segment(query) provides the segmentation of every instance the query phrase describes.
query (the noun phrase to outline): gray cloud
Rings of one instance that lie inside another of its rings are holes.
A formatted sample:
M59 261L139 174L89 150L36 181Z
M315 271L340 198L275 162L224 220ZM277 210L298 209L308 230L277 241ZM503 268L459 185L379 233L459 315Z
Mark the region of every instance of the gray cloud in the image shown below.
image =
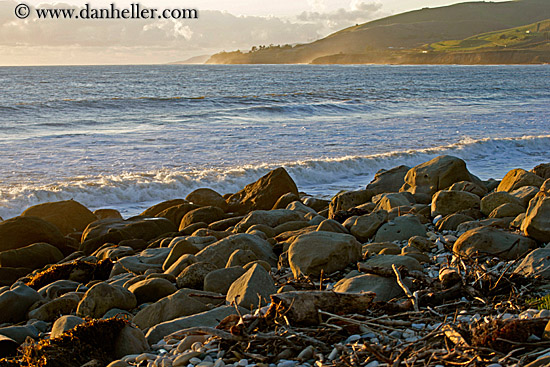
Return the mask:
M360 2L352 5L352 9L348 10L341 8L335 11L329 12L302 12L297 18L300 22L321 23L327 27L334 30L344 28L359 23L363 23L369 20L381 17L385 15L382 10L382 4L378 3L370 3Z

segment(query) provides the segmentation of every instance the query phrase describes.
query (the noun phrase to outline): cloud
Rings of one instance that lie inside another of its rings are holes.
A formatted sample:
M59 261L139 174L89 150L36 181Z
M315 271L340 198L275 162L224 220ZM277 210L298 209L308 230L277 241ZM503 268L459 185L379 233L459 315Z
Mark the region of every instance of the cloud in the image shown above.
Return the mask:
M329 12L303 12L296 18L301 22L322 23L326 26L332 29L338 29L350 26L357 23L363 23L369 20L381 17L385 15L382 11L383 4L377 3L368 3L356 0L351 1L350 11L343 8Z
M274 44L289 44L310 42L323 37L334 31L372 18L380 12L381 4L352 1L351 10L340 9L330 12L303 12L298 18L290 19L275 17L247 16L236 16L227 12L211 10L199 10L199 19L165 20L130 20L38 19L32 16L24 20L15 17L14 12L17 2L10 0L0 0L0 64L7 65L21 63L25 60L48 64L55 63L66 63L70 60L93 63L127 63L168 62L202 54L211 54L224 50L229 51L238 49L246 50L254 46ZM319 9L324 7L324 0L307 0L311 5ZM57 3L54 8L81 9L77 6Z

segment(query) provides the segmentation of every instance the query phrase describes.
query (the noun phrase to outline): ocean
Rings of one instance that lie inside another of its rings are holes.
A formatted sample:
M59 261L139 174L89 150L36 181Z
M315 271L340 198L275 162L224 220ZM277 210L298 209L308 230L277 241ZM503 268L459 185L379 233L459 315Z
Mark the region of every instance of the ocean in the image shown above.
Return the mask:
M91 209L116 208L127 218L160 201L184 197L196 188L209 187L223 194L237 191L277 166L284 166L297 183L299 190L312 195L329 198L340 190L360 189L368 184L377 171L403 164L413 166L444 153L463 158L471 171L482 179L501 178L512 168L530 169L537 164L550 161L550 67L546 65L520 66L425 66L193 65L146 65L142 66L0 67L0 216L6 219L18 215L29 206L50 201L75 199Z

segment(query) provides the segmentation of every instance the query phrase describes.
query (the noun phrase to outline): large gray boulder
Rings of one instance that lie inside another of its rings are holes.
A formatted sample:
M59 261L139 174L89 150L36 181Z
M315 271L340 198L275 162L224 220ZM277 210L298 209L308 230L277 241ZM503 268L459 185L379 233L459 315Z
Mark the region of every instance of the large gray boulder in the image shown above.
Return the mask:
M550 242L550 192L546 192L541 190L541 192L534 197L530 202L524 219L521 225L521 229L524 234L537 240L543 242ZM550 187L550 179L545 182L549 185Z
M53 264L62 260L64 256L58 248L47 243L36 243L21 248L0 252L0 267L25 268L34 269L38 269L48 264Z
M544 180L543 178L531 172L526 171L522 169L513 169L506 174L500 183L496 191L502 191L511 192L515 190L524 186L532 186L539 187L543 184Z
M479 209L480 205L480 199L478 195L464 191L442 190L436 193L432 198L431 209L431 216L434 217L440 215L444 216L456 213L464 210L473 209Z
M84 297L79 304L76 312L77 316L82 317L100 318L109 310L113 308L117 308L125 310L131 310L137 306L137 301L134 294L121 286L113 285L104 282L100 282L91 287L86 293Z
M417 216L409 214L397 217L381 226L376 233L374 240L376 242L384 242L403 241L415 236L426 236L426 229Z
M11 289L0 294L0 323L16 323L25 320L29 309L34 303L42 299L39 293L35 290L23 284L15 284Z
M269 301L269 296L277 292L274 282L270 274L259 264L255 264L244 274L232 283L227 293L226 300L231 303L233 302L239 306L249 309L253 309L266 305Z
M292 243L289 248L288 253L289 262L294 276L297 277L302 274L318 276L322 271L327 274L343 269L351 263L358 261L361 257L361 244L351 235L331 232L315 231L298 236Z
M263 260L269 263L273 266L276 266L277 262L277 258L273 252L271 245L266 241L254 235L248 234L237 234L225 238L206 247L195 255L198 262L209 262L219 268L225 267L229 258L234 251L238 249L247 250L254 252L258 259Z
M215 270L206 275L204 279L204 291L220 293L226 295L232 283L235 281L245 273L245 270L240 266L234 266L221 269Z
M378 230L387 220L388 213L384 210L379 210L372 213L365 215L356 217L352 222L350 228L349 228L352 235L353 235L361 242L366 242L375 235Z
M540 277L546 279L550 279L550 249L546 248L539 248L529 253L521 262L515 270L514 273L520 274L526 276Z
M411 168L406 166L402 165L401 166L395 167L389 170L380 170L376 173L374 179L365 188L371 191L376 195L383 193L387 193L398 192L404 183L404 179L407 173Z

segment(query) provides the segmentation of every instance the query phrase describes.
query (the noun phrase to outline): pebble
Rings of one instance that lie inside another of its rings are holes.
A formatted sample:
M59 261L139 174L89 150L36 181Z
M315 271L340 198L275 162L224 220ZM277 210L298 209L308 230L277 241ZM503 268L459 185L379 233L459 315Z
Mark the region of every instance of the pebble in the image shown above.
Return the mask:
M237 366L242 366L244 367L248 365L248 359L242 359L238 362Z
M375 360L375 361L370 362L366 365L364 366L367 367L377 367L381 364L379 362Z
M413 328L418 329L423 329L427 326L426 325L425 323L414 323L410 326Z
M185 352L174 359L173 364L174 367L187 366L187 365L191 359L196 357L200 355L200 353L193 351L187 351L189 352Z
M287 360L282 360L284 361L280 361L277 365L277 367L293 367L299 362Z
M353 343L354 342L361 339L361 336L356 334L350 336L346 339L345 344Z

